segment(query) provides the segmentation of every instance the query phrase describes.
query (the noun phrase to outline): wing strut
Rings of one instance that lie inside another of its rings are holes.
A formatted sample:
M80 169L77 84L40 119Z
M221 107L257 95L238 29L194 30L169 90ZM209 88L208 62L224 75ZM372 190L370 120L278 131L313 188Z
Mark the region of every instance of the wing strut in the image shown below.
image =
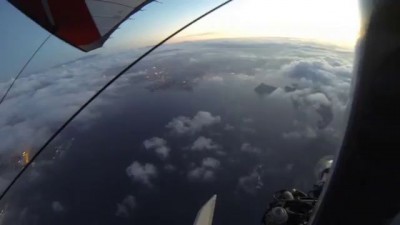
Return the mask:
M49 34L47 37L40 45L35 51L24 65L20 70L13 80L8 88L2 97L0 101L0 106L6 98L8 94L14 85L17 79L18 79L25 69L30 63L36 55L44 45L50 38L53 35Z

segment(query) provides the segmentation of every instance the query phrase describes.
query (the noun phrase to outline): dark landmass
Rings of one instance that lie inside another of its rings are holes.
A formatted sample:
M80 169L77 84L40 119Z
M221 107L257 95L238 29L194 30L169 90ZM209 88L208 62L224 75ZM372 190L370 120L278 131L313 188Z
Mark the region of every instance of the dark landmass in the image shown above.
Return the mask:
M254 90L257 94L262 95L267 95L265 94L269 95L270 94L278 88L270 85L268 85L264 83L260 83Z
M288 92L292 92L298 89L297 88L296 86L285 86L284 88L285 92L290 93Z
M332 121L334 116L333 113L332 106L320 105L320 107L316 110L319 115L321 116L321 120L319 121L318 122L318 127L319 129L323 129L327 127Z

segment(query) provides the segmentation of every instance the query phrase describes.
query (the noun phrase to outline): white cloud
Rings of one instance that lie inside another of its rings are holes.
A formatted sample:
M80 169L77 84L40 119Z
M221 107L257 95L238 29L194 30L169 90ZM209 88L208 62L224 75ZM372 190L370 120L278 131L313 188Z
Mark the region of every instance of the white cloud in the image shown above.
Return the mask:
M223 82L224 81L223 77L219 76L212 76L208 78L208 80L216 82Z
M200 150L198 151L205 150L213 150L218 148L218 145L214 143L212 139L201 136L196 139L191 147L192 150Z
M58 201L53 201L51 205L52 208L54 212L59 213L64 211L64 206Z
M257 147L252 146L250 143L244 142L246 143L242 143L241 148L240 147L241 151L251 153L261 153L261 149Z
M129 217L130 213L136 206L137 205L135 197L131 195L128 195L123 199L121 203L117 203L117 209L115 215L119 217L123 217L125 218Z
M208 158L203 159L202 164L203 167L208 168L217 169L220 165L220 161L216 159L211 157L206 157Z
M285 166L285 170L288 172L292 171L294 167L294 164L292 163L290 163Z
M238 188L250 194L254 194L260 189L263 187L263 183L262 181L260 172L261 166L257 166L249 175L245 176L239 178L238 183Z
M289 132L284 132L282 135L283 138L286 139L299 139L303 136L302 135L299 131L291 131Z
M330 102L327 98L325 94L321 93L315 93L311 94L306 97L307 101L308 101L316 107L314 108L318 108L321 104L322 105L330 106L331 103Z
M174 132L178 134L193 134L200 131L205 127L207 127L215 124L220 122L221 120L220 116L213 116L210 112L200 111L192 118L181 116L177 117L167 124L166 127L170 129Z
M282 137L286 139L314 138L329 131L329 135L336 138L341 136L344 122L343 120L345 111L348 104L350 84L352 75L352 64L343 60L339 57L335 56L331 56L335 52L326 52L325 56L318 53L313 57L296 59L283 66L279 72L282 78L287 79L296 84L294 90L288 93L279 87L270 97L282 102L289 100L293 106L295 112L294 116L298 123L295 127L284 128L289 131L282 132Z
M189 179L194 180L211 181L214 179L215 175L214 176L214 171L206 169L207 168L202 167L198 167L194 169L190 171L189 171L188 175Z
M253 123L254 121L254 119L250 118L244 118L243 121L245 123Z
M170 150L169 148L165 146L162 146L155 149L155 150L158 155L162 158L164 159L168 157Z
M129 217L129 213L127 208L126 206L119 203L117 203L117 209L115 215L115 216L120 217L126 218Z
M351 65L334 64L330 63L323 59L315 58L310 59L303 59L295 60L287 64L282 67L282 72L286 73L289 77L300 80L302 84L316 83L324 85L331 85L334 81L343 76L347 76L350 77L351 69Z
M134 209L136 206L136 200L134 196L130 195L127 196L123 199L122 203L129 207L130 209Z
M209 157L204 159L203 160L201 166L197 167L193 169L188 172L188 178L191 180L210 181L214 180L215 178L215 170L219 168L220 166L220 161L216 159Z
M235 127L229 124L227 124L224 126L224 130L229 131L236 129L235 128Z
M217 150L216 153L217 154L221 156L225 156L228 154L226 152L221 150Z
M157 177L157 171L156 167L152 164L147 163L143 165L136 161L131 164L131 165L127 167L126 172L128 176L129 177L134 181L141 183L150 187L154 186L153 185L150 180L153 178Z
M238 79L246 81L251 80L255 79L254 78L254 76L252 76L245 74L234 74L234 76Z
M158 155L161 159L165 159L169 156L170 148L166 146L167 144L166 140L163 139L158 137L155 137L148 139L143 142L144 147L148 150L154 150Z
M308 126L300 130L292 131L288 132L284 132L282 135L283 138L288 140L291 139L304 139L304 138L308 139L312 139L317 137L317 133L316 130Z
M329 59L325 56L320 58L319 57L308 59L301 59L295 60L283 66L280 72L283 77L287 77L291 79L294 79L296 84L301 90L308 89L309 91L303 95L303 99L310 104L317 103L317 104L332 105L333 108L343 111L347 103L349 94L351 78L352 78L352 64L347 62L341 62L342 59L338 57ZM301 94L300 89L296 93ZM318 89L319 94L314 92Z
M257 131L253 128L247 127L242 127L241 130L243 132L251 134L255 134L256 132Z
M143 144L147 150L148 149L155 148L166 145L167 143L164 139L157 137L153 137L153 138L145 140L143 143Z
M176 167L171 164L168 164L164 166L164 169L169 172L172 172L176 170Z
M209 171L207 170L202 167L197 167L192 170L188 172L188 177L191 179L196 179L209 180L213 177L213 173L214 172L210 171L211 173L211 175L210 173L208 178L208 179L204 178L204 174Z

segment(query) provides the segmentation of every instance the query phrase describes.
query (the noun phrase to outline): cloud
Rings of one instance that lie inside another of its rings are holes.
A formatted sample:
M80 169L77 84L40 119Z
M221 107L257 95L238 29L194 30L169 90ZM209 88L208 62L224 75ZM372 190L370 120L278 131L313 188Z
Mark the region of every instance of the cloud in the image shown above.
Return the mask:
M135 197L131 195L127 195L122 201L121 203L117 203L117 209L115 215L119 217L122 217L126 218L130 216L130 213L136 206L137 205Z
M291 172L293 170L294 166L294 164L293 163L288 163L285 167L285 169L287 172Z
M176 167L171 164L168 164L164 166L164 169L169 172L172 172L176 170Z
M246 143L242 143L240 150L244 152L253 153L261 153L261 149L257 147L252 146L250 143L244 142Z
M328 99L325 94L321 93L312 93L306 97L307 101L311 104L314 105L315 108L319 108L321 105L330 106L331 102Z
M310 87L310 88L299 89L289 92L284 91L282 88L278 88L275 92L270 95L270 98L282 103L291 104L291 107L294 111L293 119L297 121L294 128L289 128L290 132L300 130L311 131L304 129L321 130L328 128L332 123L336 123L337 126L338 121L344 113L344 101L343 103L338 100L337 95L336 97L328 96L328 94ZM335 96L336 94L331 93L331 95ZM319 85L320 89L323 86Z
M123 200L122 203L127 206L131 209L134 209L136 206L136 200L134 196L130 195L126 196Z
M202 163L200 166L193 169L189 171L187 176L190 180L194 180L207 181L207 182L211 181L215 179L215 175L214 171L220 167L220 161L214 158L208 157L204 159L203 159Z
M64 206L58 201L53 201L51 205L53 211L57 213L63 212L64 210Z
M166 145L166 141L163 139L158 137L154 137L150 139L144 141L143 144L147 150L148 149L155 148Z
M224 81L223 77L219 76L213 76L206 78L211 81L218 82L223 82Z
M253 123L254 121L254 119L250 118L244 118L243 121L245 123Z
M282 135L283 139L289 140L298 139L312 139L317 137L317 133L316 130L308 126L304 128L305 129L295 131L285 132Z
M204 136L201 136L196 139L191 147L192 150L198 150L196 151L207 150L213 150L218 148L218 145L214 143L212 139L203 137Z
M235 127L229 124L227 124L224 126L224 130L229 131L231 131L235 129Z
M352 75L352 64L350 63L341 62L340 58L331 59L315 57L317 58L295 60L285 65L281 69L282 76L294 79L297 86L301 89L307 89L312 90L308 99L310 102L316 101L320 103L333 105L334 108L343 109L347 103ZM319 92L319 94L312 96L313 92ZM321 94L325 95L325 99Z
M177 117L167 124L166 127L170 129L174 132L178 134L193 134L200 131L205 127L207 127L215 124L220 122L221 120L220 116L214 116L209 112L204 111L200 111L192 118L181 116Z
M167 144L166 140L163 139L158 137L154 137L149 139L148 139L143 142L144 147L148 150L154 150L161 159L165 159L169 156L170 148L166 146Z
M203 167L208 168L217 169L220 165L220 161L214 158L208 157L204 159L203 158L202 165Z
M251 134L255 134L257 132L254 128L246 127L242 127L241 130L243 132Z
M301 57L291 60L280 68L279 73L281 77L292 81L295 85L295 89L288 94L281 90L276 96L283 98L290 98L296 110L298 115L302 115L303 119L296 118L303 124L303 129L311 124L321 130L335 130L333 136L339 136L341 120L348 105L350 85L352 77L352 61L343 56L343 54L335 51L325 50L322 52L316 51L312 53L312 57ZM320 117L320 121L310 121L310 119L316 115ZM296 136L294 133L292 136Z
M246 81L249 80L253 80L254 78L254 76L251 76L246 74L242 74L238 73L240 74L234 74L234 76L238 79Z
M262 167L261 166L257 166L249 175L240 177L238 181L238 188L249 194L254 194L260 189L263 187L263 183L261 177L261 171Z
M129 213L127 207L119 203L117 205L117 209L115 215L115 216L120 217L127 218L129 217Z
M162 146L155 149L155 150L158 155L162 158L164 159L168 157L170 150L169 148L165 146Z
M212 170L208 170L202 167L198 167L194 169L190 171L189 170L188 177L192 180L197 180L195 179L206 181L210 181L214 179L214 173Z
M152 164L147 163L143 165L136 161L134 161L131 165L127 167L126 172L128 176L129 177L134 181L141 183L150 187L154 186L153 185L150 180L151 179L157 177L157 171L156 167Z
M351 65L334 64L330 63L324 59L313 58L311 59L303 59L295 60L287 64L282 67L282 71L290 77L301 81L300 85L301 84L305 84L309 82L313 83L317 83L321 85L332 85L334 81L343 76L350 76L351 70Z

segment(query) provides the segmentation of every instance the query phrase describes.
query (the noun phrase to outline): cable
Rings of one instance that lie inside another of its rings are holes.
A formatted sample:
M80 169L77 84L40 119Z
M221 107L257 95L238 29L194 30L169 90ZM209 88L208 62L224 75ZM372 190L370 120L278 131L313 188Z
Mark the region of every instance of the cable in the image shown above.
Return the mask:
M10 183L0 196L0 202L11 188L26 170L41 153L69 124L71 122L95 99L105 90L118 79L133 66L135 65L145 57L176 35L203 18L208 15L229 3L234 0L228 0L210 10L205 13L179 29L151 48L146 52L138 58L128 65L122 70L113 78L108 82L100 89L90 98L65 122L59 127L56 131L45 143L33 156L29 162L22 168Z
M5 93L2 97L0 101L0 106L6 98L8 94L14 85L17 79L18 79L25 69L30 63L36 55L44 45L50 38L52 35L53 34L49 34L46 38L35 51L24 65L20 70L13 80L9 87L8 88Z

